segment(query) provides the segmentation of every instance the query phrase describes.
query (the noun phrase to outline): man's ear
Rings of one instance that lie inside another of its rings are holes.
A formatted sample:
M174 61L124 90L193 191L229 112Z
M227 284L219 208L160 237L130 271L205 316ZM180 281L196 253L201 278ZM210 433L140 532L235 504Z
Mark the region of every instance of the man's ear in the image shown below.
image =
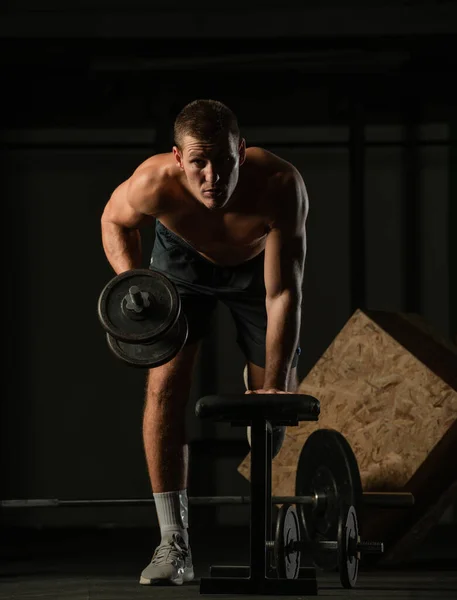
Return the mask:
M244 163L246 156L246 143L244 138L243 137L240 141L239 146L239 151L240 163L239 161L240 166Z
M173 154L175 158L177 165L178 163L179 168L183 170L184 169L183 162L182 154L181 153L177 146L173 146Z

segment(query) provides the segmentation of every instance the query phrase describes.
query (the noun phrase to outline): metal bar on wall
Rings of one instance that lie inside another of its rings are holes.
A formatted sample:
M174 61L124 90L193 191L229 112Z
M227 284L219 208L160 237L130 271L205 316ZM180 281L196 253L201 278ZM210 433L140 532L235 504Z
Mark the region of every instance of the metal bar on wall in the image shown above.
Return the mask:
M70 142L17 141L9 140L3 143L3 148L7 150L18 150L28 149L51 150L121 150L125 149L140 150L156 151L156 146L154 142L140 142L126 141L121 139L118 141L114 140L109 142ZM260 145L265 148L276 149L282 148L291 149L325 149L348 148L350 141L335 140L323 141L319 140L313 141L268 141L256 142L252 140L250 145ZM405 140L364 140L364 147L395 148L401 148L406 146ZM456 144L457 140L453 137L452 139L424 140L417 140L416 144L420 147L448 147ZM171 145L167 146L162 145L166 151L170 151Z
M403 292L403 309L407 312L421 314L422 302L421 249L421 215L418 177L419 179L419 156L417 143L418 139L417 122L418 124L417 113L418 107L413 103L417 100L408 99L405 109L405 137L402 211L402 270Z
M349 224L350 266L350 291L351 313L360 308L364 308L366 304L366 258L365 235L365 137L364 108L360 97L352 97L351 116L349 131L349 209L350 219Z
M449 284L449 305L450 337L457 346L457 144L455 136L457 135L457 118L450 125L450 138L455 141L450 145L449 158L449 182L448 211L448 262Z

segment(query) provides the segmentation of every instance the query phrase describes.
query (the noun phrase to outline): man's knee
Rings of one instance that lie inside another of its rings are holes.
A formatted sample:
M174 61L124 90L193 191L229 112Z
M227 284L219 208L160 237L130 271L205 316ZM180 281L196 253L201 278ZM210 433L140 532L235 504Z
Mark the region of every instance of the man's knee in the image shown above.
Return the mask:
M157 403L166 402L180 403L187 402L192 381L193 374L200 344L196 343L191 345L187 345L169 362L149 370L147 378L146 397L146 403Z

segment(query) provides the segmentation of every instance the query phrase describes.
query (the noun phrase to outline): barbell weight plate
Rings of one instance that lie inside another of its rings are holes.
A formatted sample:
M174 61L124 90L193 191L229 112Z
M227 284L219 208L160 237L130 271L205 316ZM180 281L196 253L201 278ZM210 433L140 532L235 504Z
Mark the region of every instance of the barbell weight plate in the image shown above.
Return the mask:
M285 504L279 508L276 524L274 547L274 556L277 573L279 578L284 579L297 579L299 575L301 554L300 549L300 528L299 519L295 507L291 505Z
M118 340L129 343L142 344L155 341L165 334L176 322L181 310L181 304L179 295L175 285L162 273L149 269L137 269L124 272L116 276L108 282L100 294L98 304L98 315L101 323L106 332ZM148 293L150 305L139 314L128 309L126 305L130 290L136 286L143 294Z
M338 567L338 558L335 552L330 551L319 545L320 541L331 541L337 539L341 506L360 506L362 499L362 486L356 458L349 444L342 434L332 429L320 429L311 433L302 448L297 466L295 495L318 497L317 505L297 505L304 541L315 566L321 569L331 571Z
M356 511L352 505L347 509L342 511L338 531L338 565L340 580L343 587L349 589L355 587L358 574L359 554L357 548L359 540L359 531Z
M174 358L183 347L187 339L188 331L187 320L182 312L179 318L170 330L157 341L147 344L134 344L121 341L107 333L107 338L108 346L115 356L131 366L146 368L152 368L160 366L168 362Z

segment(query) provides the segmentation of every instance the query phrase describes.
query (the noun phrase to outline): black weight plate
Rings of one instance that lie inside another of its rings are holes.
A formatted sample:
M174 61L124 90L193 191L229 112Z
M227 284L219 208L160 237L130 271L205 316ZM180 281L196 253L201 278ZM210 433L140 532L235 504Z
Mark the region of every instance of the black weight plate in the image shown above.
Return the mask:
M299 519L295 508L291 505L283 504L279 510L276 522L276 527L274 547L274 553L275 561L278 577L282 579L297 579L299 575L301 550L300 549L300 528Z
M358 573L359 555L357 548L359 540L359 532L356 511L352 505L345 511L343 510L341 515L338 532L338 562L339 574L341 583L344 588L351 588L355 587Z
M310 434L301 451L297 467L295 495L300 496L311 496L321 498L316 505L297 505L304 539L316 567L326 570L335 570L338 565L337 553L319 546L318 541L336 541L341 507L353 506L360 507L362 498L362 486L356 458L347 440L338 431L330 429L319 429Z
M157 340L175 324L180 312L181 306L180 298L175 286L165 275L151 269L136 269L119 274L109 281L99 296L98 307L98 313L101 324L107 333L121 341L133 343L147 343ZM151 304L140 317L126 310L125 299L129 294L129 289L136 285L141 291L149 294Z
M107 333L107 342L112 352L120 359L124 362L132 366L146 368L152 368L160 366L168 362L174 358L182 348L187 340L188 331L187 320L182 312L180 316L173 327L159 340L148 344L133 344L124 342L117 339Z

